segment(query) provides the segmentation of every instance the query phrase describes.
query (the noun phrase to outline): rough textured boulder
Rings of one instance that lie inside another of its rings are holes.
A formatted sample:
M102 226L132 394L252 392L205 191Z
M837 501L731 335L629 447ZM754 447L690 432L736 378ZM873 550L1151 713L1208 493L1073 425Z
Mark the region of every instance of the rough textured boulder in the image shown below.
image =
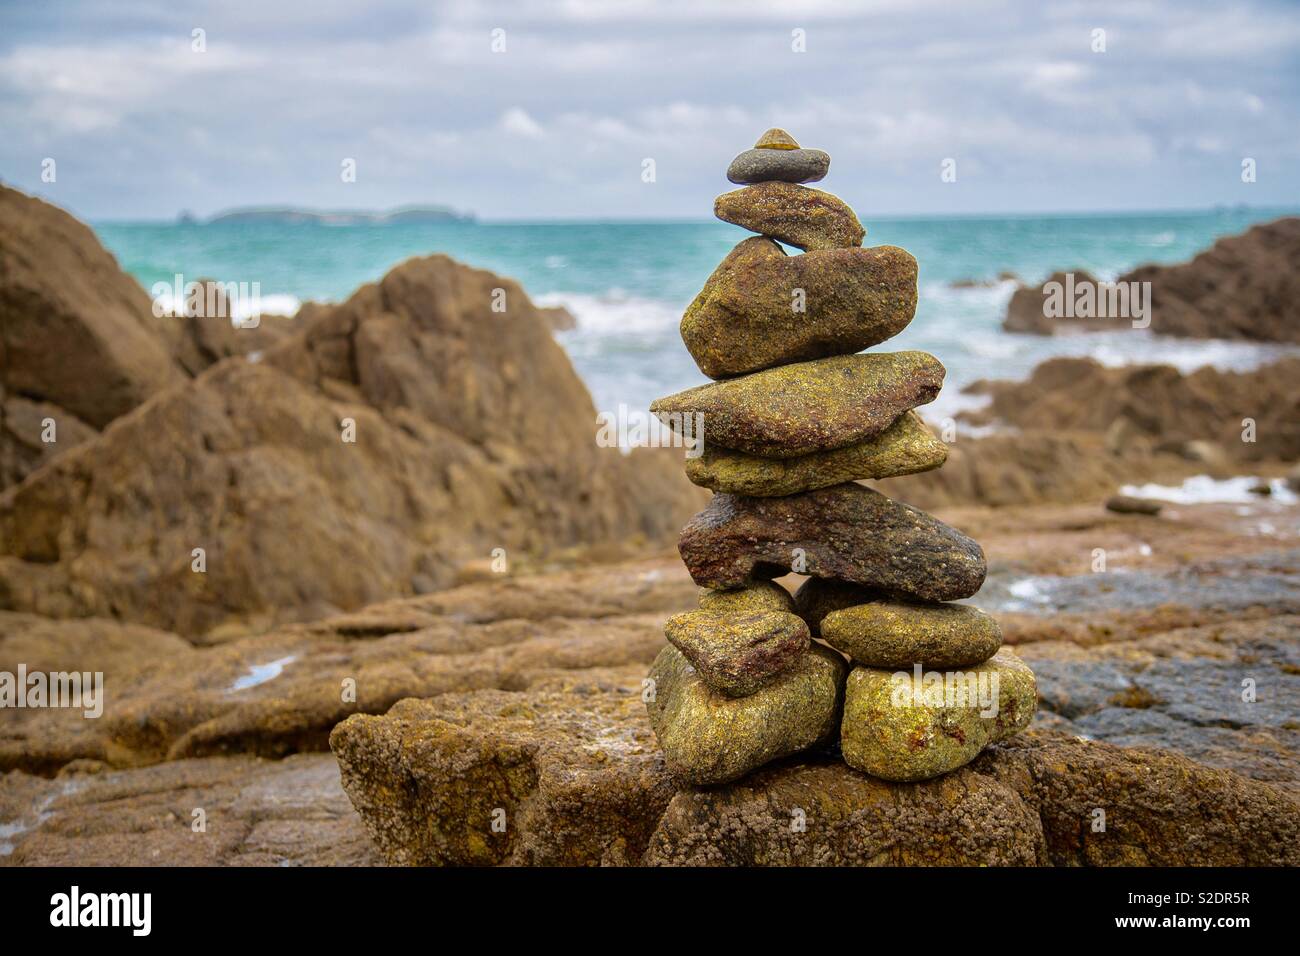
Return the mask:
M774 240L756 235L739 243L710 276L703 289L687 309L679 326L683 340L702 372L712 378L736 376L794 362L852 353L886 340L902 331L913 318L917 300L917 266L914 258L898 247L830 248L790 257Z
M750 498L720 493L682 529L678 549L695 582L708 587L736 587L758 579L777 577L792 569L818 577L827 577L932 601L956 600L972 596L984 581L986 566L983 551L975 541L931 516L857 484L850 483L786 498Z
M853 210L836 196L826 192L780 181L767 181L721 195L715 200L714 214L718 218L804 250L858 247L866 233Z
M229 359L124 417L102 436L67 453L0 499L0 606L52 615L106 615L187 632L202 632L228 621L268 620L277 613L308 617L451 584L459 565L503 547L511 561L605 541L663 539L679 526L698 494L676 474L672 454L642 450L630 456L596 445L592 401L544 321L515 282L437 256L409 261L337 307L317 307L303 330L254 361ZM507 312L492 312L493 289L505 289ZM192 571L195 548L204 548L205 573Z
M1001 630L995 618L970 605L958 604L927 604L881 601L872 601L839 609L826 614L820 621L821 636L829 644L847 655L855 662L869 667L910 669L916 662L935 670L969 667L987 660L997 652L1002 640Z

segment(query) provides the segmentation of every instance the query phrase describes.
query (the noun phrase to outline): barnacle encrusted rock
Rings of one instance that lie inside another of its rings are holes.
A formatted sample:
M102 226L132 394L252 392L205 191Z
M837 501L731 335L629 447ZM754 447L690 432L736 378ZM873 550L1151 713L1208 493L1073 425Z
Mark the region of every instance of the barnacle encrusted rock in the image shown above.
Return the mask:
M882 433L863 442L838 449L787 459L762 458L705 442L701 456L686 459L686 474L693 483L720 492L762 497L783 496L857 480L874 479L918 473L940 467L947 458L947 445L934 435L915 411L907 411Z
M845 761L853 768L887 780L905 782L925 780L951 771L972 761L985 746L1012 735L1028 725L1036 709L1036 685L1031 669L1006 648L984 663L965 671L926 671L922 674L856 666L848 678L840 744Z
M846 666L840 654L815 644L790 671L750 696L734 698L712 691L677 648L668 645L657 657L649 674L654 694L647 704L650 720L671 773L683 782L703 786L731 781L770 761L833 739L839 722Z
M794 362L854 353L899 334L913 318L917 300L917 267L914 257L898 247L828 248L789 257L775 240L757 235L739 243L718 266L685 312L679 328L684 342L703 373L714 379L735 376Z
M861 485L850 483L786 497L760 498L719 494L682 529L678 549L696 583L710 587L733 587L758 579L769 579L793 570L932 601L956 600L972 596L983 583L987 567L982 549L970 538L933 517Z
M809 647L810 637L807 626L801 618L787 611L770 610L751 612L696 610L673 615L665 624L665 634L670 643L679 649L710 688L731 697L742 697L752 694L795 665Z
M866 232L851 208L831 193L790 183L771 181L756 184L720 195L715 201L714 213L717 218L805 250L860 247Z
M761 457L788 459L860 443L886 430L905 411L933 400L941 387L945 369L932 355L917 351L847 355L788 365L736 379L699 386L654 401L650 410L671 427L685 420L701 420L704 446L714 443Z
M925 604L880 601L843 608L827 614L820 622L820 635L826 642L851 657L855 663L878 668L909 668L918 662L926 667L941 669L973 666L991 658L1001 645L1002 633L997 620L973 606L957 604Z

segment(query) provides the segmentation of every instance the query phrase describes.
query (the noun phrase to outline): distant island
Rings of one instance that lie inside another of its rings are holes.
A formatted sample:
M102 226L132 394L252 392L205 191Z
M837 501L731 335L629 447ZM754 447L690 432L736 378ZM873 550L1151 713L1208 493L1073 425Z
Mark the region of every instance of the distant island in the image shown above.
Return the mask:
M460 213L446 206L406 206L387 211L345 210L314 210L289 207L276 207L237 209L218 214L207 220L206 224L257 223L344 225L382 225L420 223L472 222L476 219L472 214ZM194 221L182 214L181 221Z

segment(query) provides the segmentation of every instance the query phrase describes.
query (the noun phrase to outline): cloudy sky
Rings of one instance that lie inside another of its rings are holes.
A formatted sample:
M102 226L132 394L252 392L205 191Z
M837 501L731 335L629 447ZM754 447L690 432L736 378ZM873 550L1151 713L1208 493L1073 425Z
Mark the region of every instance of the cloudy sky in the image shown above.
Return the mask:
M0 179L95 219L171 218L184 208L204 216L229 207L272 204L380 208L413 203L446 203L494 219L707 217L730 158L774 124L835 157L825 188L854 195L863 215L1193 208L1225 203L1300 204L1300 8L1293 0L1068 2L1033 0L477 0L315 0L191 3L163 0L27 3L0 0ZM1257 182L1242 183L1242 159L1255 159ZM956 182L941 181L943 160L956 160ZM56 182L41 182L42 162L55 159ZM346 159L356 160L356 182L342 181ZM655 182L642 181L646 158L655 160Z

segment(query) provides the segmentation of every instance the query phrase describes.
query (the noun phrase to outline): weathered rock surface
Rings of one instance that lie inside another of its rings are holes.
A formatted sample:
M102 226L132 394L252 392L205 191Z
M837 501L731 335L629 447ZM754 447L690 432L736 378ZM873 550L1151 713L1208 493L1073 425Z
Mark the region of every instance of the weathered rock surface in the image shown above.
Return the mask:
M670 645L661 651L650 671L653 695L645 704L670 773L685 784L708 785L734 780L765 763L829 741L834 735L841 711L843 683L847 668L839 654L814 644L793 668L748 697L734 698L711 691L680 652Z
M1002 740L1029 725L1037 705L1033 672L1010 650L1002 650L989 661L960 672L930 671L919 683L911 673L902 678L883 668L855 667L848 677L840 744L846 763L875 777L902 782L930 779L970 763L987 744ZM939 678L932 686L931 675Z
M857 480L882 478L919 473L941 467L947 458L948 446L934 435L915 411L907 411L882 433L860 443L833 450L787 459L763 458L724 448L706 441L701 455L686 459L686 474L693 483L720 492L759 497L783 496Z
M787 611L721 612L701 609L682 613L670 618L665 626L665 636L686 658L710 689L732 697L743 697L754 693L797 664L801 656L807 652L810 640L807 625L797 616Z
M801 148L787 149L765 147L746 150L734 158L727 171L727 180L740 185L772 181L779 181L791 183L807 183L822 180L829 170L830 156L822 150Z
M99 432L66 410L47 402L32 401L17 395L4 396L0 389L0 490L18 483L27 475L58 455L96 436ZM56 440L51 442L44 439L49 434Z
M762 611L794 611L794 603L790 593L778 584L770 581L762 581L746 587L723 590L700 588L699 609L725 614L740 613L752 613Z
M820 624L826 615L840 609L868 603L883 598L882 592L850 582L818 577L807 577L794 594L795 611L808 625L812 636L820 638Z
M646 721L640 695L629 689L611 690L582 682L571 687L528 694L486 692L401 701L382 717L355 716L337 726L329 739L340 765L345 788L389 862L402 865L487 865L503 863L553 865L634 863L643 851L659 813L674 793Z
M937 360L923 351L848 355L785 366L733 380L706 384L654 401L650 410L669 426L680 425L684 416L703 415L704 444L714 443L760 457L791 458L858 444L884 431L905 411L933 400L941 386L945 370Z
M1106 500L1105 506L1108 511L1121 514L1137 514L1151 516L1158 515L1163 506L1161 502L1151 499L1140 498L1127 495L1114 495Z
M768 181L723 194L715 200L714 214L719 219L804 250L860 247L866 232L850 207L836 196L826 192L784 182Z
M114 428L55 460L0 500L0 606L54 616L111 616L188 633L292 617L309 618L452 584L458 565L503 547L513 563L599 543L662 540L680 525L698 493L682 480L671 453L633 453L596 447L592 401L545 323L515 282L438 257L408 261L339 306L314 308L302 331L273 348L258 362L226 360L118 420ZM507 313L491 311L493 288L506 289ZM206 573L191 571L195 547L205 551Z
M914 316L917 298L917 265L906 251L892 246L847 249L831 248L790 257L774 240L758 236L741 241L715 270L683 316L680 329L684 343L701 370L712 379L741 375L780 365L855 352L893 337L904 329Z
M973 606L956 604L925 604L878 601L832 611L820 620L821 639L866 667L910 669L917 662L927 668L940 670L973 666L991 658L1002 644L1002 632L996 620Z
M98 430L164 388L184 380L184 374L171 357L169 343L175 337L175 327L153 316L151 302L141 287L121 270L88 227L55 206L0 185L0 388L6 394L55 405Z
M972 596L983 582L986 570L984 555L977 543L930 515L852 483L783 498L752 498L720 494L682 529L678 548L695 582L708 587L731 587L784 574L796 564L808 575L833 578L930 601L955 600Z
M1241 235L1224 237L1188 262L1170 265L1147 264L1119 277L1118 283L1150 283L1151 332L1184 337L1300 342L1300 278L1300 218L1288 217L1253 226ZM1050 335L1065 321L1043 317L1040 286L1019 290L1010 301L1004 329ZM1077 329L1098 329L1131 327L1129 317L1112 320L1087 320L1074 324Z

